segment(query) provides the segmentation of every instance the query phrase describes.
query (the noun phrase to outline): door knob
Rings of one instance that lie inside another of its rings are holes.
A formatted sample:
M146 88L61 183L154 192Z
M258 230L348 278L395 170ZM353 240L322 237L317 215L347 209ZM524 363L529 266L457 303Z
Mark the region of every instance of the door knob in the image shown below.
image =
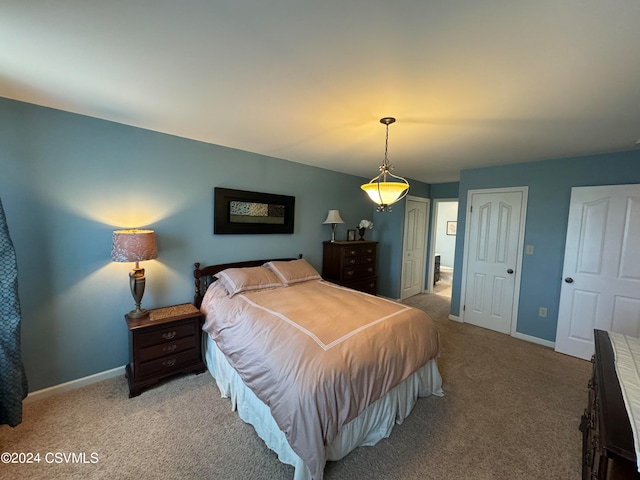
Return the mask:
M514 270L513 272L513 268L512 270L511 268L507 270L508 275L509 274L513 274Z
M574 279L573 281L573 278L569 277L567 277L563 280L567 283L573 283Z

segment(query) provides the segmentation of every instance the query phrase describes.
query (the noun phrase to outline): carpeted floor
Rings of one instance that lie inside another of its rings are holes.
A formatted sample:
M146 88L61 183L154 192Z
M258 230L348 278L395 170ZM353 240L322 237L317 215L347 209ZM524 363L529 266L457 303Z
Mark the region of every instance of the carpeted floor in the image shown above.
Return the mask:
M444 381L445 396L420 399L409 418L376 446L359 448L340 461L328 463L324 474L326 479L426 479L441 480L538 479L579 480L580 474L581 439L578 424L587 401L586 385L590 375L590 362L558 354L552 350L488 330L448 320L449 298L436 295L418 295L405 302L430 313L439 326L444 346L439 364ZM40 454L40 463L0 465L0 479L218 479L223 480L292 478L294 468L281 464L250 427L242 422L220 395L209 373L174 378L129 400L124 376L24 405L24 422L16 428L0 426L0 451ZM75 454L76 463L68 463L69 454Z

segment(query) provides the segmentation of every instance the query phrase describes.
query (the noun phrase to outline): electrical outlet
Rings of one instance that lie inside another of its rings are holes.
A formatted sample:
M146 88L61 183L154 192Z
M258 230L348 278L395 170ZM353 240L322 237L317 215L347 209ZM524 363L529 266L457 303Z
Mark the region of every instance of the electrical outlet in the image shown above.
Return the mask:
M539 307L539 316L542 317L547 317L547 308L545 307Z
M526 245L525 250L525 254L530 255L532 255L534 252L534 246L532 245Z

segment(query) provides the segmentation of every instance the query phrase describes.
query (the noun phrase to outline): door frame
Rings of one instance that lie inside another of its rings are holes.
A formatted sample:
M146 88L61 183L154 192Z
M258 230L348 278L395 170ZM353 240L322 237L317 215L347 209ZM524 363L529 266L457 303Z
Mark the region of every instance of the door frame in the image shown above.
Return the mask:
M433 288L434 270L436 239L437 231L438 211L439 203L450 202L455 202L459 204L459 198L455 197L456 198L441 198L433 199L432 226L430 236L430 250L428 264L430 266L428 278L429 281L428 286L427 293L433 293ZM457 241L457 235L456 237L456 243Z
M405 199L426 204L426 212L427 218L425 219L424 246L423 258L426 264L428 257L428 235L429 223L431 215L430 208L430 199L425 197L420 197L409 195ZM404 204L405 208L404 208L402 244L401 270L400 285L400 299L402 299L402 293L404 289L405 268L405 264L404 260L405 256L405 248L407 231L405 222L407 213L408 204L405 200ZM425 292L425 283L428 269L427 265L423 265L421 294Z
M471 199L474 194L487 194L513 192L521 192L523 196L521 208L521 221L519 229L519 235L520 241L517 247L515 280L511 316L510 336L517 336L517 328L518 320L517 316L519 304L521 277L525 240L524 236L526 223L526 218L528 195L528 186L519 186L515 187L505 187L499 188L477 189L467 191L467 200L465 208L465 235L464 242L462 276L461 279L462 283L461 287L459 321L464 323L466 296L466 290L468 270L468 264L469 232L471 220L470 210L471 204Z

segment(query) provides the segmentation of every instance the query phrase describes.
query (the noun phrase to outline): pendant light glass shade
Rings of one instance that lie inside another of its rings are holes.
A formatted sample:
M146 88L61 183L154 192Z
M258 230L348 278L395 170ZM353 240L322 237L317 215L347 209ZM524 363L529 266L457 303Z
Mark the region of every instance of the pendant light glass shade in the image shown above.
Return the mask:
M386 125L385 154L383 163L379 168L380 174L369 182L361 186L361 189L365 191L373 202L377 204L377 211L391 211L390 205L402 199L408 194L409 184L407 180L401 177L394 175L389 171L394 167L388 163L388 128L390 124L395 122L395 118L391 117L384 117L379 121Z
M392 204L404 197L409 187L408 183L382 181L378 182L376 177L375 181L362 185L361 188L366 192L373 202L377 204L381 207L385 205L387 206Z

